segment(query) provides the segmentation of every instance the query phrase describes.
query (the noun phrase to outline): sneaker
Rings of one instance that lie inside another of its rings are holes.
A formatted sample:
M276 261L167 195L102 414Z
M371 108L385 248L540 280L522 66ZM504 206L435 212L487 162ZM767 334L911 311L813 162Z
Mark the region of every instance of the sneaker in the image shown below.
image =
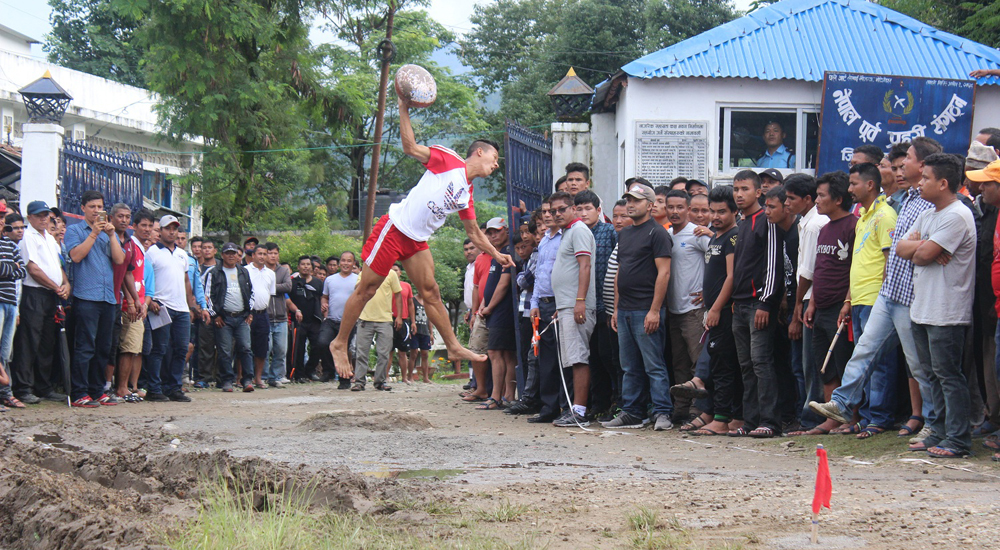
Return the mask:
M337 390L347 390L351 389L351 381L348 379L341 379L339 382Z
M170 399L165 395L161 393L151 392L148 392L143 400L150 402L166 402Z
M909 443L914 445L920 443L932 435L932 431L930 427L924 426L915 436L909 440Z
M815 401L810 401L809 406L811 410L827 418L834 420L843 424L851 424L851 419L844 416L839 407L835 402L819 403Z
M91 400L89 396L84 396L72 402L72 407L87 408L97 408L101 405L98 402Z
M571 408L552 423L554 427L585 427L590 425L590 422L587 418L576 413Z
M103 388L103 392L105 395L109 393L111 391L112 383L111 381L106 381Z
M234 391L233 384L230 382L225 382L227 383L223 383L221 387L221 391L225 392L230 393Z
M31 405L32 404L37 404L41 402L41 399L33 394L27 393L20 396L19 398L23 403Z
M365 390L365 385L359 382L355 382L350 389L350 391L354 392L363 391Z
M191 398L184 394L184 392L178 390L167 395L167 397L170 401L179 402L192 402Z
M0 398L0 406L3 406L11 408L26 408L26 405L16 398L11 395L6 397Z
M319 375L315 373L314 373L309 376L308 380L314 382L320 382L321 380Z
M466 384L462 386L463 391L464 390L468 390L472 389L472 388L471 384Z
M608 422L602 422L602 426L606 428L639 429L649 422L647 419L641 419L630 414L622 410L614 419Z
M267 384L269 385L267 386L277 389L282 389L285 387L280 381L276 380L269 380Z
M528 423L549 423L554 421L559 417L555 415L543 415L539 413L529 417L527 420Z
M68 397L64 394L53 391L46 395L39 397L43 400L57 402L65 402Z
M291 383L291 380L286 377L283 377L277 381L279 382L286 385Z
M668 415L664 414L654 414L654 431L661 431L670 430L675 426L671 420Z
M96 400L100 405L107 406L113 406L118 404L123 401L114 394L104 394Z
M193 388L199 389L203 389L208 388L208 385L203 381L197 381L193 384Z
M242 391L245 393L250 393L254 391L254 385L251 383L247 383L249 384L244 385Z
M538 405L530 401L520 400L505 409L504 413L510 415L535 414L541 409Z
M613 421L616 416L622 412L621 408L612 407L605 413L597 417L597 422L602 423Z

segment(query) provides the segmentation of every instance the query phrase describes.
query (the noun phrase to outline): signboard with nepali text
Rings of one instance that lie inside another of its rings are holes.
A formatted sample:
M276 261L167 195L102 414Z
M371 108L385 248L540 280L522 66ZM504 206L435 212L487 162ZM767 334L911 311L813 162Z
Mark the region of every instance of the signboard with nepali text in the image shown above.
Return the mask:
M825 72L817 174L838 170L846 171L854 148L863 145L877 145L887 154L894 144L908 141L919 136L929 137L939 142L946 152L965 156L971 140L975 89L975 81L877 75L837 72Z

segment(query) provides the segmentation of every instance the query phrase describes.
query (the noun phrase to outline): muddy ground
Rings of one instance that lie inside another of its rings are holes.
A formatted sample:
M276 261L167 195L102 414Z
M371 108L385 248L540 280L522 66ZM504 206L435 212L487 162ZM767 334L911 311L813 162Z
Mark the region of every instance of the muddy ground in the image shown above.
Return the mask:
M192 391L193 403L140 403L84 411L49 402L0 416L0 548L156 548L165 526L182 526L196 516L202 482L223 475L266 507L275 494L294 492L307 484L316 507L384 516L393 522L454 523L455 516L470 519L445 536L458 537L497 510L518 510L508 521L489 524L488 531L502 539L555 549L635 548L628 536L628 517L644 506L687 533L687 546L701 548L808 548L809 516L815 472L815 443L826 443L831 455L834 509L822 512L820 534L827 548L901 549L922 546L996 548L1000 469L981 448L976 458L947 462L905 452L905 439L885 434L861 445L843 436L767 440L687 437L677 432L580 430L530 424L498 412L474 411L474 406L457 402L458 385L399 385L390 393L337 391L334 384L308 384L247 394Z

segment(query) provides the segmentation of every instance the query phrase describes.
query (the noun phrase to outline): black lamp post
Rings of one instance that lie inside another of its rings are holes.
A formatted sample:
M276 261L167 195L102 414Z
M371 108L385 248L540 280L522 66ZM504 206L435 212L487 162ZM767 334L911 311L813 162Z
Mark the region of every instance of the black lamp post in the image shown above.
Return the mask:
M547 94L551 99L558 121L569 121L578 120L590 107L594 91L587 83L577 76L572 66L565 76Z
M53 80L50 73L46 71L44 76L19 90L28 112L29 123L47 122L56 124L60 123L72 98L66 91Z

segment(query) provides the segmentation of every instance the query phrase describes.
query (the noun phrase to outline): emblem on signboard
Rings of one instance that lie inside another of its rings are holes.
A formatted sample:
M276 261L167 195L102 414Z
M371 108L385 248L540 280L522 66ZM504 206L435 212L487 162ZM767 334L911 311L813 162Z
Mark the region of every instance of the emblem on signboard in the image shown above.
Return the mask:
M885 112L890 114L892 119L900 119L910 113L914 107L914 98L912 92L907 91L904 96L901 91L891 89L884 94L883 103L883 108Z

